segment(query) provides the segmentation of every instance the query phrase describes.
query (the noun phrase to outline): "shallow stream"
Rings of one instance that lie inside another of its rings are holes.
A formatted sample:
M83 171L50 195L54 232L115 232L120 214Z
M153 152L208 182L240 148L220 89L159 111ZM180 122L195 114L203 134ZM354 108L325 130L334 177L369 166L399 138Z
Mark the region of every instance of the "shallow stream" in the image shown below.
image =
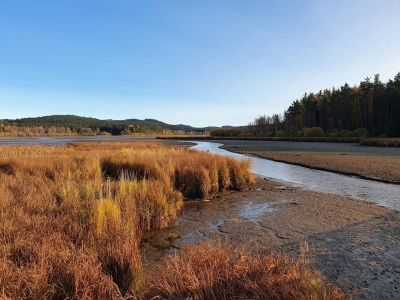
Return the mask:
M220 148L223 144L208 142L195 142L198 144L192 148L202 151L208 151L212 153L231 156L238 159L249 158L253 161L253 173L276 180L287 182L297 187L307 190L325 193L342 194L390 208L400 211L400 186L398 185L378 182L370 180L365 180L360 178L349 176L297 166L257 157L250 157L240 154L230 152Z

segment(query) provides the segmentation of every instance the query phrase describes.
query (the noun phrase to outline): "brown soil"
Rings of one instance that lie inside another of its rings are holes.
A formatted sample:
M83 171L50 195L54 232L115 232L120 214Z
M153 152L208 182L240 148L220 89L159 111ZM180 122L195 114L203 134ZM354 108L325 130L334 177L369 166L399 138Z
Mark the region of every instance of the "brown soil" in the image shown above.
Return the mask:
M251 154L277 161L285 162L308 167L338 172L343 174L356 175L369 179L393 183L400 183L400 156L382 156L364 155L357 153L320 152L290 151L272 151L254 150L248 147L244 150L236 147L228 146L223 146L224 149L235 152L245 154Z
M308 241L311 266L322 271L329 281L336 283L346 292L357 291L357 298L379 299L400 299L400 213L396 211L369 203L344 197L339 195L317 193L302 190L286 184L258 178L256 186L249 191L239 192L225 192L210 201L188 201L181 216L166 230L145 233L144 248L147 255L146 266L152 270L171 249L178 249L183 242L196 242L219 239L235 243L239 246L254 247L263 247L279 251L281 248L285 252L296 256L300 254L300 246Z

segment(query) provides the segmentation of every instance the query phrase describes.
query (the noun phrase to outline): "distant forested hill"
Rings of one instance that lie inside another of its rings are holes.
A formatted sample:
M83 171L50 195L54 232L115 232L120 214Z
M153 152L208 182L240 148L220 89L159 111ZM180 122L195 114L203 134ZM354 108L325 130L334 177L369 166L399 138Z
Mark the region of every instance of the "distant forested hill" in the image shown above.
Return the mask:
M0 136L13 135L76 135L107 134L117 135L126 134L152 134L173 133L195 132L200 133L204 132L205 128L197 128L183 124L175 125L168 124L154 119L149 119L141 120L137 119L115 120L102 120L94 118L76 116L74 115L51 115L42 117L13 119L8 119L0 120Z

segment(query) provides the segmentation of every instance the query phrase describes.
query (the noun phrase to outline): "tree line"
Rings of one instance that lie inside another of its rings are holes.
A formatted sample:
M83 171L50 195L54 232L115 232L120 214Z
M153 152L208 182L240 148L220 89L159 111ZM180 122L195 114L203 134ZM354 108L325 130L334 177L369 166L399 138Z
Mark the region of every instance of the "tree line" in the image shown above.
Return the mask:
M248 125L239 135L252 136L285 136L289 137L328 136L334 137L369 136L376 137L381 136L400 137L400 71L394 78L385 83L380 80L379 74L374 75L373 79L367 77L357 86L351 87L346 83L339 88L325 89L315 93L304 94L301 98L294 101L282 115L274 114L270 116L260 116Z
M0 120L0 136L29 136L52 135L90 135L109 134L114 135L147 134L156 134L160 135L167 134L184 134L188 132L195 133L205 132L203 128L196 128L185 125L170 125L154 119L149 119L141 120L137 119L117 120L101 120L93 118L82 117L73 115L52 115L42 117L32 118L10 119Z

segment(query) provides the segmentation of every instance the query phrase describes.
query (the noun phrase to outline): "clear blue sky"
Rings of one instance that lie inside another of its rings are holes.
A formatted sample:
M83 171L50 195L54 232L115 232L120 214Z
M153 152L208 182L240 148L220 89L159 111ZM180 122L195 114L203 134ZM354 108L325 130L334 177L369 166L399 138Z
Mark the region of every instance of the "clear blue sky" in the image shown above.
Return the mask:
M54 114L72 114L103 119L152 118L173 124L181 123L197 126L245 125L259 115L280 113L306 92L316 92L325 88L338 87L346 82L352 86L379 72L383 81L393 78L400 69L400 0L269 1L265 0L189 1L122 1L85 1L1 0L0 5L0 119L32 117Z

